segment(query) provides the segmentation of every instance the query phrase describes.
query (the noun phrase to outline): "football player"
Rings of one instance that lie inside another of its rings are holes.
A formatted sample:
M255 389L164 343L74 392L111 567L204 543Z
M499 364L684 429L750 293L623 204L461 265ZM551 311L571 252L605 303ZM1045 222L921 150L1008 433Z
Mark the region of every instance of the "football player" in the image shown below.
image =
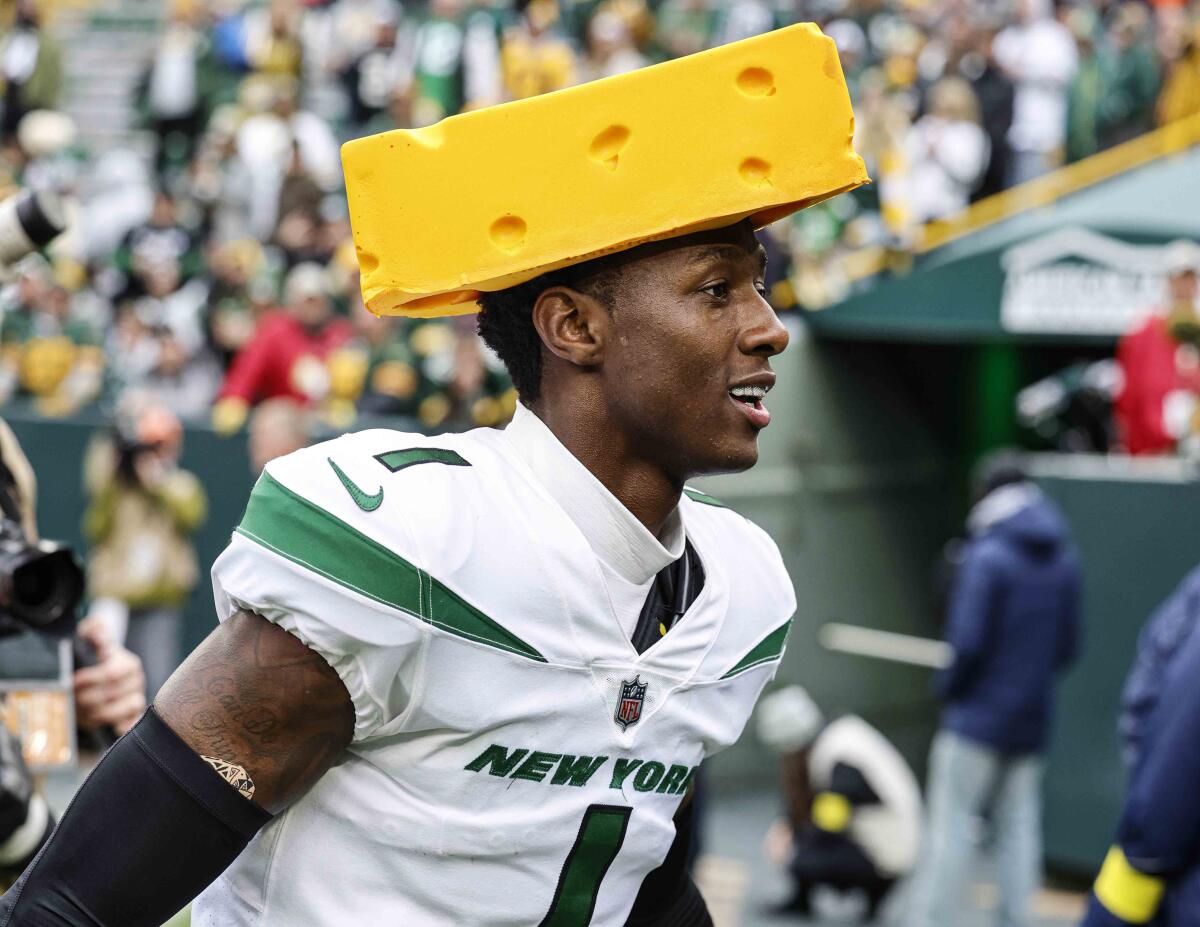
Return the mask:
M523 283L481 293L480 334L506 364L522 400L509 428L430 437L380 429L350 434L269 463L230 544L212 568L220 625L172 677L134 731L109 752L79 792L47 848L0 905L0 924L154 927L195 896L194 925L270 925L702 925L712 923L685 866L690 786L701 760L735 741L781 658L796 600L777 548L762 530L686 482L698 474L744 470L755 463L774 377L770 361L787 346L787 331L764 298L764 255L753 226L863 180L862 168L848 147L849 106L831 43L810 27L795 27L774 52L767 38L707 54L714 67L739 79L748 109L775 92L763 60L815 92L783 99L837 117L832 129L814 115L792 150L802 174L808 137L831 137L841 159L799 194L781 173L764 185L759 160L717 216L700 216L674 237L637 233L618 247L598 236L583 253L602 256L546 267L529 248ZM682 216L706 195L672 188L666 162L660 173ZM537 100L506 109L519 119ZM770 109L746 117L768 127Z

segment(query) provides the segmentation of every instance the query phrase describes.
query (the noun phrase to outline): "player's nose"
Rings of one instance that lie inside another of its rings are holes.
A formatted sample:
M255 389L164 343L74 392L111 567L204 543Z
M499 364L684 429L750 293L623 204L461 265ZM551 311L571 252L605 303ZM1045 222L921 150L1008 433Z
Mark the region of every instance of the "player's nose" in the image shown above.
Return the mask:
M773 308L766 299L760 296L749 310L739 338L739 348L743 354L771 357L783 352L788 345L790 336L786 328Z

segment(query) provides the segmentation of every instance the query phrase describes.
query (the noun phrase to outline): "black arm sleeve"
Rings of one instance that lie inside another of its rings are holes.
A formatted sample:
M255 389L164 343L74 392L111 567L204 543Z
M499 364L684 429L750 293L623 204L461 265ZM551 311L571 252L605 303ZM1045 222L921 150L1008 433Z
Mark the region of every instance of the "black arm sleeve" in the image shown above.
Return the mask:
M688 866L689 852L693 830L693 807L690 802L676 817L676 837L663 863L645 877L625 927L712 927L713 923L704 900L692 879Z
M16 884L0 900L0 927L158 927L182 908L227 867L271 816L220 778L150 708L135 727L112 747L84 782L49 840Z

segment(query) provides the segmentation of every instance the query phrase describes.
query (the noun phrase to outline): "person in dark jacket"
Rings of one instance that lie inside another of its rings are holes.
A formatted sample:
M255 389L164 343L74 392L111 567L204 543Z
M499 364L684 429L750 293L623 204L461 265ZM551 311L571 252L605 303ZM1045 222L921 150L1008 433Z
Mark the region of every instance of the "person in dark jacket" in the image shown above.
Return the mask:
M1013 83L996 62L992 49L995 31L990 27L980 29L976 35L974 48L961 60L959 71L969 81L979 101L982 125L990 144L990 156L980 184L971 195L972 202L997 193L1005 188L1010 164L1010 150L1007 137L1012 125L1015 91Z
M1147 747L1147 733L1157 708L1161 701L1170 666L1200 620L1200 567L1195 567L1173 593L1150 617L1139 636L1133 665L1127 677L1122 696L1118 730L1123 760L1130 774L1137 767Z
M996 922L1003 927L1020 927L1029 923L1029 903L1041 880L1041 760L1048 741L1056 678L1076 658L1081 634L1081 573L1078 557L1062 514L1010 457L984 467L967 524L969 532L950 597L946 639L955 652L952 663L936 677L935 685L946 706L931 752L928 797L930 817L926 850L911 896L910 927L946 927L959 922L959 907L969 872L977 820L990 823L1001 891Z
M1129 786L1115 840L1096 879L1082 927L1119 927L1150 924L1156 927L1197 927L1200 923L1200 789L1200 690L1200 634L1193 633L1200 613L1200 570L1195 568L1150 619L1139 640L1137 655L1123 694L1120 731L1129 772Z

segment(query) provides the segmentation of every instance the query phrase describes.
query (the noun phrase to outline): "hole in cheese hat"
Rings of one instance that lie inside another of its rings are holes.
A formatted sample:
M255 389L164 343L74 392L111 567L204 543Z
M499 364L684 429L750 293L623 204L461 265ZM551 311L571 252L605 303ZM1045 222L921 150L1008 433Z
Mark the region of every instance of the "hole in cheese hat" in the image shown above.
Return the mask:
M341 149L348 199L365 304L377 314L432 316L474 312L479 293L507 288L548 272L653 241L729 225L748 218L758 227L868 181L863 163L852 148L854 117L834 43L813 24L800 24L658 65L541 96L457 115L422 130L397 130L350 141Z

